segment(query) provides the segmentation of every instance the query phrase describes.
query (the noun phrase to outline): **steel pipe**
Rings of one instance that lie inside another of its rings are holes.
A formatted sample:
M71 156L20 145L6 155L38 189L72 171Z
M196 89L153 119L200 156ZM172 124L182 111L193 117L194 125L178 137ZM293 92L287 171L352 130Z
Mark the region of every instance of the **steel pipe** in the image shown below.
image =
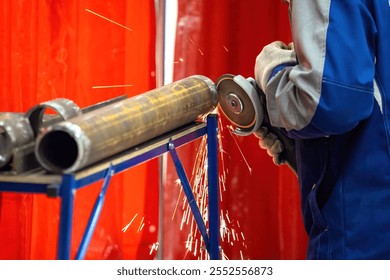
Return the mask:
M2 113L0 116L0 168L8 164L12 157L16 147L19 147L27 144L33 142L34 138L33 130L32 130L28 121L22 114L14 113Z
M218 100L215 84L209 78L197 75L170 84L96 110L91 112L51 126L47 128L42 129L36 140L35 154L40 164L50 172L59 173L70 173L109 157L136 145L197 120L211 111L216 107Z

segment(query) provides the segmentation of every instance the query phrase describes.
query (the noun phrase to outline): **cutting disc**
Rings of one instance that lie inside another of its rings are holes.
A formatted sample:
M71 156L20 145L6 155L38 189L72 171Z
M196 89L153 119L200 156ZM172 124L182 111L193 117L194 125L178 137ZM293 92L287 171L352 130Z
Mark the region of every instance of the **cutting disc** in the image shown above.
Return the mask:
M227 74L220 77L216 83L218 92L219 106L222 112L235 127L235 133L243 135L251 134L259 128L263 120L263 110L260 101L259 95L250 81L239 75L235 76L230 74Z

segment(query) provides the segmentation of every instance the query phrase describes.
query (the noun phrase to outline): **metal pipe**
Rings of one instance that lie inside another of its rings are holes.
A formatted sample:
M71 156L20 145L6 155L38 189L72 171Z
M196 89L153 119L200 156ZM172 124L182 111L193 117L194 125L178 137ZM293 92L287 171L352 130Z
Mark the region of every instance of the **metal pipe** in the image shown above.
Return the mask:
M29 109L26 113L0 112L0 169L20 173L38 167L34 154L34 145L35 137L38 133L40 129L71 118L79 115L84 114L102 107L107 106L116 102L127 99L127 95L122 95L81 109L71 100L63 98L59 98L43 102ZM44 114L48 108L57 113L55 114Z
M64 98L58 98L49 101L43 102L33 107L26 113L26 117L29 121L35 135L37 135L41 127L42 127L44 114L47 109L51 109L59 114L54 118L58 121L65 120L81 115L82 113L81 109L71 100Z
M12 113L4 113L0 115L0 168L6 165L10 160L13 154L15 148L21 146L25 145L33 141L34 135L29 123L22 114Z
M197 120L208 113L216 107L218 100L215 84L209 78L197 75L192 76L134 97L113 104L43 129L36 139L35 154L40 164L50 172L59 173L71 173L98 161L107 158L120 152L177 128Z

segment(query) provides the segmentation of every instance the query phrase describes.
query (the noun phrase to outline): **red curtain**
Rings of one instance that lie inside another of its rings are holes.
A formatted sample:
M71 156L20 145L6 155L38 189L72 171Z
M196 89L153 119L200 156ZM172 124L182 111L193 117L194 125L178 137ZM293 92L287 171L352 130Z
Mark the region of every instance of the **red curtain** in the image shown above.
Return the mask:
M74 100L79 106L83 107L124 94L131 96L155 88L155 16L154 1L129 1L55 0L20 1L0 0L0 111L23 112L40 102L59 97L64 97ZM155 252L150 253L151 245L157 241L158 211L158 163L154 160L114 177L109 187L103 211L87 254L86 259L149 259L154 257ZM43 195L0 193L0 259L56 259L59 212L59 199L50 199ZM77 249L95 199L100 189L101 182L79 190L76 194L72 257ZM115 85L133 85L129 86L103 88L95 87ZM134 218L133 222L123 233L122 229Z
M220 216L225 227L221 232L223 238L222 247L224 257L231 259L305 259L306 237L303 228L299 207L299 191L296 177L286 166L276 167L268 155L258 147L256 138L252 136L246 137L233 136L226 127L227 121L221 116L221 158L220 167L222 204ZM252 77L255 59L263 46L275 40L290 41L290 28L288 18L288 7L280 1L237 0L215 1L196 0L190 1L179 0L178 20L174 68L174 80L195 74L202 74L209 77L215 81L220 75L228 73ZM172 163L168 159L164 204L164 225L162 244L162 254L164 259L190 259L205 258L204 251L199 247L200 237L193 229L194 225L187 217L186 207L177 182L177 177ZM192 168L199 158L197 154L204 144L198 141L192 144L182 147L179 151L193 185L197 181L196 176L192 172Z

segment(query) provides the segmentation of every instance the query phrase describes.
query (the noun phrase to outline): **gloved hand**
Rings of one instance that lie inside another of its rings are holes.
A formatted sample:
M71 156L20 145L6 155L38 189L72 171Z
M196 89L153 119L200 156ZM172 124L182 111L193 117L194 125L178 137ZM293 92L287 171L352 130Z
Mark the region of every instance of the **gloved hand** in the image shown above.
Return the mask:
M296 55L294 49L293 43L286 45L280 41L276 41L266 46L265 46L256 59L255 70L255 77L256 81L263 91L266 92L267 84L269 80L271 75L276 73L272 73L277 66L288 65L293 65L297 64Z
M278 137L273 133L269 132L268 128L266 127L260 127L260 129L253 133L258 139L259 137L259 144L260 148L267 150L268 155L269 155L273 158L273 162L277 165L280 165L281 163L279 159L279 154L283 152L284 151L284 147L282 143Z

